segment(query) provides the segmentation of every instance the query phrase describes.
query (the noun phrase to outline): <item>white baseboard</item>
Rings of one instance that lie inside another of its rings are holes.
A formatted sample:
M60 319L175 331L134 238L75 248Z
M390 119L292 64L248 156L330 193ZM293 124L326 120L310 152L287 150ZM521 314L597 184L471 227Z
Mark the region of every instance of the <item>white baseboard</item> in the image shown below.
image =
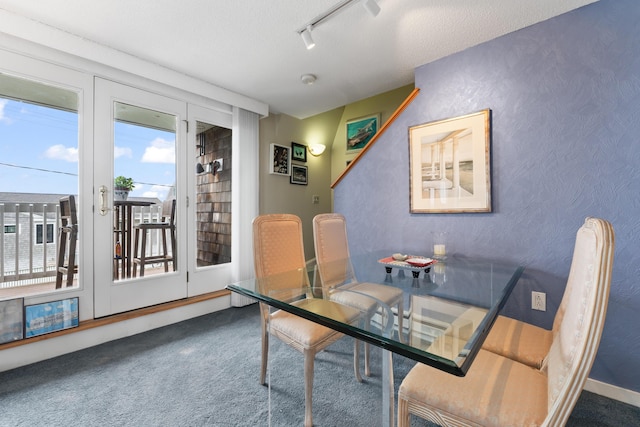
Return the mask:
M618 401L638 407L640 407L640 393L630 390L622 388L588 378L585 385L584 390Z

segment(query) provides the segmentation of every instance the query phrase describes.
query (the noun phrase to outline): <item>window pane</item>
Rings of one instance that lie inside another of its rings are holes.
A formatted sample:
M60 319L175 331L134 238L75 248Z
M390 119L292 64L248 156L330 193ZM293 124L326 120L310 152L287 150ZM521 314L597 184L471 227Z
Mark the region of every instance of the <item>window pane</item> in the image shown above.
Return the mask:
M201 267L231 262L231 220L232 212L231 199L232 188L231 181L232 129L216 126L201 122L197 122L197 136L199 156L196 157L196 171L198 175L196 182L196 223L197 237L196 242L197 266Z
M36 244L42 244L43 242L43 225L39 224L37 225L36 226Z
M176 238L175 215L172 214L176 197L176 116L158 111L115 101L114 146L114 176L132 180L134 187L125 197L116 187L119 182L114 183L114 202L116 213L113 241L115 259L114 276L115 280L128 279L175 271L178 263L174 255L174 243ZM131 218L126 214L131 208ZM139 226L147 223L146 227Z
M0 160L0 215L5 233L0 264L4 276L0 284L0 299L53 291L56 287L57 246L55 237L60 217L60 198L78 194L78 98L75 92L62 88L6 74L0 72L0 140L2 144L2 156ZM72 286L77 286L77 275L72 275ZM76 243L76 254L82 253Z

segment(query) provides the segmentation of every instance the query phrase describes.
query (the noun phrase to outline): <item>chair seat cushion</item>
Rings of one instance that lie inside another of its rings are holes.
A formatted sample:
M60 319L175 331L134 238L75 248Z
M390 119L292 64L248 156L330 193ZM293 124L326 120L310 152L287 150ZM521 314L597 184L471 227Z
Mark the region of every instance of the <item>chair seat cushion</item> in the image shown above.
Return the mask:
M310 349L324 346L326 344L334 341L343 334L331 329L283 310L278 310L271 315L270 320L270 324L271 332L285 342L290 343L295 342L301 344L304 349ZM355 322L360 314L358 310L328 301L321 299L305 299L296 303L296 305L304 305L304 309L314 312L323 316L337 320L344 323L350 323Z
M399 399L408 401L410 412L442 425L523 426L536 426L542 423L547 413L547 377L538 370L488 351L480 350L470 369L465 377L458 377L420 363L415 366L403 380L398 393Z
M541 328L527 323L503 316L498 316L494 324L483 345L484 349L538 369L542 367L544 360L548 353L552 343L553 335L552 331Z
M331 300L342 304L357 308L362 311L368 311L378 306L378 300L390 305L395 305L402 298L403 294L402 290L391 286L387 286L379 284L367 283L356 283L356 284L344 286L332 291L330 295Z

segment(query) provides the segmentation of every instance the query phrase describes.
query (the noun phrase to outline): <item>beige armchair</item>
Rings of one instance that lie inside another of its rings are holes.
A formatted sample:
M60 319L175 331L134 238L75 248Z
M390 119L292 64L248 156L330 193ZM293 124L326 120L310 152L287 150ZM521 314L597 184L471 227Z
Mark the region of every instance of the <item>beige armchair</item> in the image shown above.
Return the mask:
M604 324L611 280L614 244L614 233L610 223L602 219L588 218L578 231L565 296L567 300L554 331L550 347L539 369L484 349L480 351L465 377L456 377L422 364L417 364L403 380L398 393L398 427L408 427L411 413L444 426L564 426L583 388L595 358Z
M313 311L347 323L358 321L359 311L324 299L312 298L309 291L309 285L305 262L301 219L295 215L283 214L273 214L258 216L253 223L254 263L256 276L261 293L270 294L280 299L286 298L300 305L313 305ZM269 342L268 331L304 355L305 403L305 426L312 427L312 397L314 362L315 355L345 335L331 329L282 310L278 310L272 313L266 304L260 303L262 335L262 358L260 383L265 384ZM358 346L354 344L354 369L357 381L361 381L358 365Z
M365 325L370 325L372 316L378 311L378 304L374 301L378 300L397 310L399 340L403 341L403 292L399 289L381 284L358 282L351 264L348 243L345 218L341 214L329 213L316 215L313 220L314 243L316 256L317 267L322 287L330 299L345 305L356 307L366 313ZM365 375L370 376L369 355L369 344L365 342ZM347 289L351 292L332 292L332 287L341 285L341 289ZM374 300L365 295L371 296Z

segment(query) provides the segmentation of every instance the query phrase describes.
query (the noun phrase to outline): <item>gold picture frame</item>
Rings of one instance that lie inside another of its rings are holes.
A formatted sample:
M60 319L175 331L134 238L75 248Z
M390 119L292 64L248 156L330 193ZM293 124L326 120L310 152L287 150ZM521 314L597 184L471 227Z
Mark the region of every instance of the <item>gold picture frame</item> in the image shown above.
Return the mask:
M491 111L486 109L476 113L414 126L409 128L410 161L410 213L450 213L491 212L491 185L490 162L491 128Z

